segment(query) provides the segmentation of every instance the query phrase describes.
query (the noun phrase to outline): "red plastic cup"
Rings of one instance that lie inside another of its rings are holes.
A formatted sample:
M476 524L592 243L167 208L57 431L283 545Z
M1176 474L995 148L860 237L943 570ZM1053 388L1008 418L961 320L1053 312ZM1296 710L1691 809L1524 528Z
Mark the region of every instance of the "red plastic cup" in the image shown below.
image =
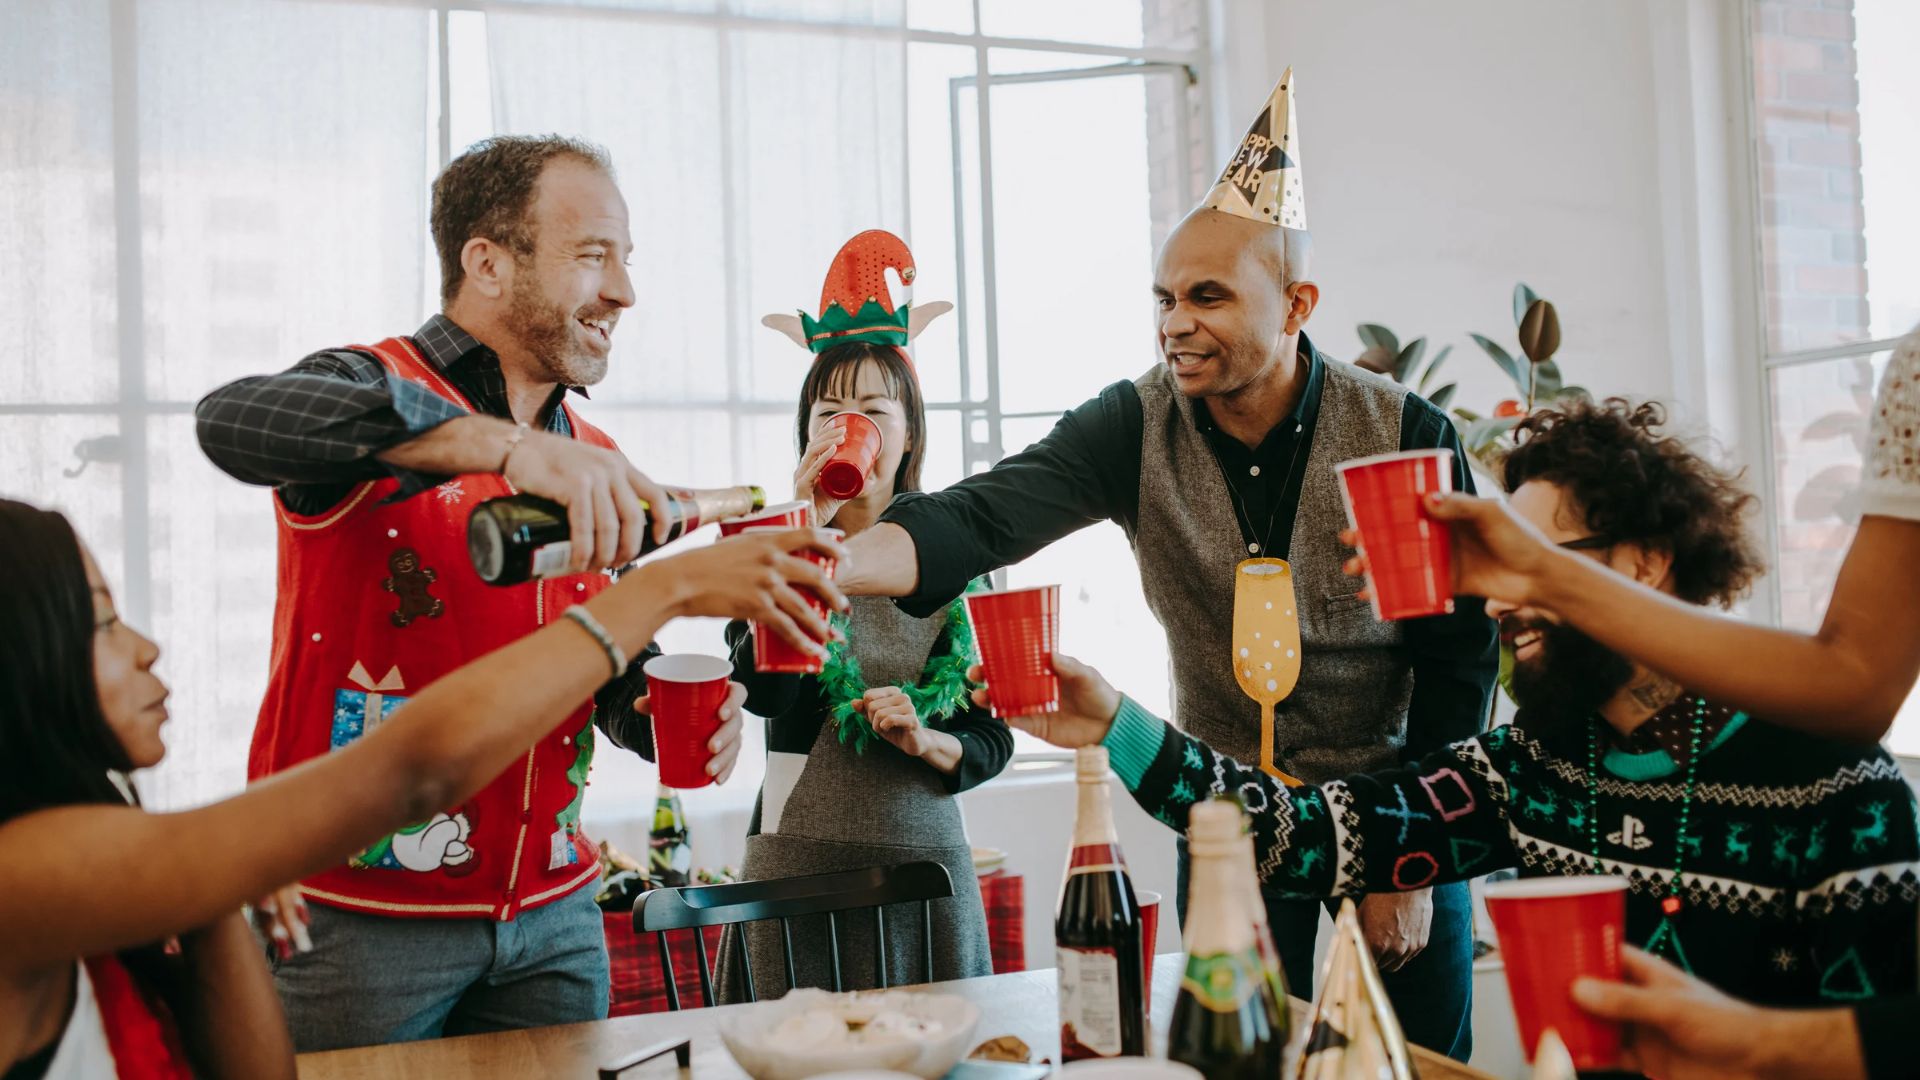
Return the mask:
M1144 971L1143 992L1150 1013L1152 995L1154 956L1156 947L1162 895L1152 890L1138 890L1135 895L1141 918L1143 963Z
M1428 514L1423 501L1430 492L1451 492L1453 453L1448 448L1399 452L1345 462L1336 466L1350 523L1360 534L1360 547L1368 559L1368 579L1376 619L1386 621L1451 613L1454 609L1451 530Z
M712 756L707 744L721 725L717 713L726 698L733 665L724 659L701 654L684 653L662 655L649 660L642 668L648 679L649 709L651 714L660 782L677 790L704 787L714 782L705 769Z
M824 659L792 645L787 639L756 622L750 623L755 655L755 671L762 673L820 673L824 666ZM830 580L837 570L837 560L811 549L805 549L794 553L823 567ZM811 607L824 618L828 612L826 601L808 589L799 589ZM743 533L783 531L796 526L782 525L758 525L742 529ZM836 540L844 537L844 532L837 529L821 529Z
M719 531L722 538L734 536L748 528L761 527L798 528L808 527L811 512L810 503L802 501L795 501L768 507L750 515L723 520L719 524Z
M848 434L823 467L818 479L820 487L833 499L846 500L858 497L863 491L867 475L882 451L882 434L877 424L863 413L843 412L830 416L826 421L827 426L844 428Z
M990 710L995 717L1034 715L1059 710L1059 684L1051 663L1059 637L1059 585L1050 585L1031 588L969 594L965 599L985 673Z
M1619 982L1621 975L1620 948L1625 932L1625 899L1628 882L1623 876L1592 876L1537 878L1487 884L1485 891L1487 907L1495 926L1523 1047L1530 1061L1545 1029L1556 1030L1580 1071L1611 1068L1617 1064L1621 1040L1619 1024L1595 1018L1579 1008L1571 998L1571 985L1579 976Z

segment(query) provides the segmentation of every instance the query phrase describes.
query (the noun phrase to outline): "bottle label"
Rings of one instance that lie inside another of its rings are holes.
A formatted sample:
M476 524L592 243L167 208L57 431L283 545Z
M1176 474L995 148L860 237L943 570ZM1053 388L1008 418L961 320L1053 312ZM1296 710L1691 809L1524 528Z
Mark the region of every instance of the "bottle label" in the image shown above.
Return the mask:
M1259 957L1253 953L1240 954L1189 955L1182 983L1182 991L1208 1010L1221 1013L1237 1013L1256 992L1266 977Z
M1118 958L1114 950L1057 948L1057 958L1062 1057L1066 1060L1090 1057L1117 1057L1123 1052Z
M1127 868L1117 843L1079 844L1072 849L1067 876L1118 871L1125 872Z
M532 553L530 578L543 578L557 576L565 572L571 562L571 541L560 541L540 546Z

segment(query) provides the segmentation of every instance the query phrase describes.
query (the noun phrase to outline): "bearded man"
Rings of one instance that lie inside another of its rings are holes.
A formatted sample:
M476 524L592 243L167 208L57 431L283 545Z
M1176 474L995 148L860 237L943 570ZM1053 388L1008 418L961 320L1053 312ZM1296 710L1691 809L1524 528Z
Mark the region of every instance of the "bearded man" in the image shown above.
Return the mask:
M604 572L635 559L662 491L566 401L606 375L613 328L635 297L624 265L632 249L627 211L604 150L583 141L550 136L489 138L449 164L433 185L432 230L442 269L442 309L411 336L315 352L281 374L240 379L211 393L196 406L200 444L216 465L242 482L273 487L279 542L278 588L268 686L252 741L249 778L280 771L360 737L433 679L557 618L610 583ZM640 656L478 796L382 840L348 862L263 901L279 951L271 962L299 1052L601 1018L608 1010L609 978L601 915L593 901L598 852L580 829L579 811L598 726L617 744L652 758ZM568 508L573 559L562 575L504 588L481 583L465 545L467 517L480 501L517 492L539 494ZM724 780L737 753L744 690L736 684L721 710L712 774Z
M1790 1006L1854 1002L1915 991L1916 916L1920 916L1920 850L1914 798L1900 767L1884 750L1773 726L1662 678L1541 611L1487 602L1512 652L1516 721L1425 756L1409 767L1360 773L1316 786L1287 788L1148 714L1083 665L1056 657L1062 686L1061 712L1010 722L1063 747L1103 742L1116 772L1144 809L1176 829L1185 828L1189 806L1211 795L1235 794L1252 813L1258 870L1267 888L1313 897L1401 892L1514 868L1524 877L1606 874L1627 878L1626 939L1716 987L1763 1004ZM1744 592L1763 566L1744 525L1755 497L1662 429L1662 409L1615 400L1534 414L1522 423L1503 467L1513 510L1552 542L1687 603L1724 606Z

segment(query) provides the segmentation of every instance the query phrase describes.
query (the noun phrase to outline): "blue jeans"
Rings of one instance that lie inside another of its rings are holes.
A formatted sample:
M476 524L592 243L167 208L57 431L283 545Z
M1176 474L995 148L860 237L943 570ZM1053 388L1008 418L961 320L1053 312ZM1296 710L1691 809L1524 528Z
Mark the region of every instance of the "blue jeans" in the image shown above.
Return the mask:
M524 914L514 920L394 918L361 914L310 902L313 951L280 962L269 953L269 965L284 1005L297 1053L601 1019L609 1008L610 976L603 921L590 886Z
M1428 942L1424 950L1397 971L1382 974L1382 981L1408 1041L1465 1063L1472 1051L1472 927L1468 884L1460 882L1432 887L1433 915ZM1313 959L1321 909L1336 911L1336 904L1282 894L1269 885L1262 889L1269 920L1290 993L1305 998L1313 997ZM1177 859L1179 914L1184 927L1190 862L1184 837L1179 839Z

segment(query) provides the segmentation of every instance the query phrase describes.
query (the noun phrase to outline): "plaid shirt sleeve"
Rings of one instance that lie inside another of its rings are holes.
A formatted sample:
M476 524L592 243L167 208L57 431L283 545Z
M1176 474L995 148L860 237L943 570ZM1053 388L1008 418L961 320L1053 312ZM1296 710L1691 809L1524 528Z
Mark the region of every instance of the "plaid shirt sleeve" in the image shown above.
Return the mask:
M216 466L244 483L276 487L291 511L315 514L335 505L359 482L393 476L401 482L394 499L406 498L446 479L385 464L374 455L466 413L459 406L410 381L391 375L375 358L356 352L332 350L314 353L280 374L242 378L212 391L196 405L197 434L204 451Z

